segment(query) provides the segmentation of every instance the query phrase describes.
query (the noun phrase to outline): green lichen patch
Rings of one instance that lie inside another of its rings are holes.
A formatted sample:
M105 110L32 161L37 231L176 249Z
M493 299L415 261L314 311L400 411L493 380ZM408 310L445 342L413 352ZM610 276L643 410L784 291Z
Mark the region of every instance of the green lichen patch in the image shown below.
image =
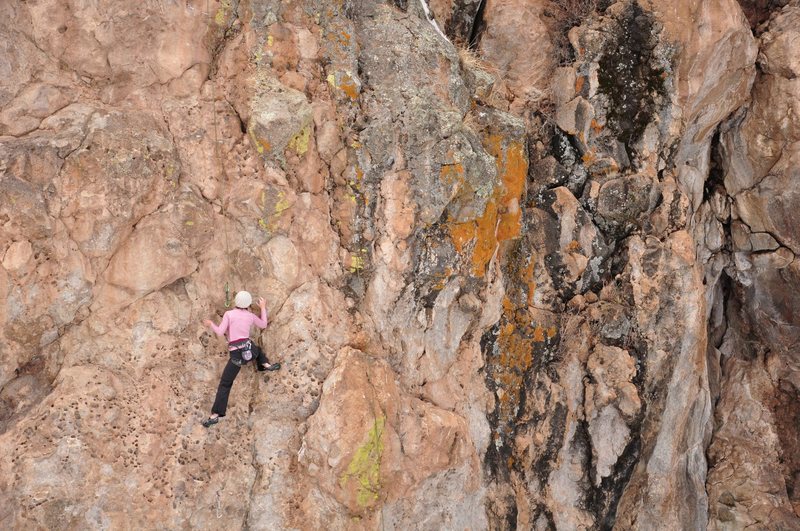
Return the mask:
M367 441L357 449L345 473L340 479L340 485L343 489L351 480L356 481L356 500L359 506L366 508L371 506L378 502L381 485L380 472L383 449L383 442L382 438L385 424L385 416L379 416L368 433Z
M311 124L307 125L289 141L288 148L292 149L300 156L304 155L308 150L311 133Z
M224 26L227 20L229 12L231 11L232 5L231 0L222 0L219 8L216 13L214 18L215 22L218 26Z

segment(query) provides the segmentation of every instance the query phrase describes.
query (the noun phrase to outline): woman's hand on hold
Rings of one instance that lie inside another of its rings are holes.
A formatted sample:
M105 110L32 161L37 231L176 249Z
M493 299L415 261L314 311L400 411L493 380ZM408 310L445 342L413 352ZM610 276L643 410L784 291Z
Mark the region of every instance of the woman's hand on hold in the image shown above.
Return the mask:
M203 324L208 327L210 327L214 324L213 323L211 320L205 319L207 320L203 320Z
M266 305L266 302L264 298L262 297L261 296L258 300L259 307L262 309L264 309Z

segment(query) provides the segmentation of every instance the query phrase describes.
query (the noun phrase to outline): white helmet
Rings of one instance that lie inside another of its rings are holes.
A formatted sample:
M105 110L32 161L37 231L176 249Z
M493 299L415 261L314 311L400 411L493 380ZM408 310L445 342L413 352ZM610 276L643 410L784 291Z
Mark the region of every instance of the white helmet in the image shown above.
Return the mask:
M250 293L246 291L239 291L236 295L234 301L236 307L245 309L249 308L252 302L252 297Z

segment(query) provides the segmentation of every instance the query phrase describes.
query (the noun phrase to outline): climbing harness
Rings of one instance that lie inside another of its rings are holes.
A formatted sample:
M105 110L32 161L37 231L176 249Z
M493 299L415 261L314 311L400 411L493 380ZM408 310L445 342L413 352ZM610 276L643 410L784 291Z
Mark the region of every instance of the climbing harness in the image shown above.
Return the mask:
M244 340L239 340L229 343L229 352L231 356L231 362L240 367L253 359L254 355L254 349L256 348L250 339L242 339Z

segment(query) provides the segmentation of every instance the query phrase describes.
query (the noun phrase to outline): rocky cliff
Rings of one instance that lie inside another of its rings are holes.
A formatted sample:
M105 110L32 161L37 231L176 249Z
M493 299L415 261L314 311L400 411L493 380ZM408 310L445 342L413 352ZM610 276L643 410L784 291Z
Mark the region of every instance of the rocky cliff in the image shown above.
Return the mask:
M794 258L800 247L800 3L796 0L391 0L8 0L0 5L0 242L0 526L7 529L800 529L800 267ZM201 319L222 314L239 288L267 298L271 324L259 337L269 357L285 366L267 377L245 368L236 381L227 418L211 429L202 428L225 360L223 343L202 326Z

